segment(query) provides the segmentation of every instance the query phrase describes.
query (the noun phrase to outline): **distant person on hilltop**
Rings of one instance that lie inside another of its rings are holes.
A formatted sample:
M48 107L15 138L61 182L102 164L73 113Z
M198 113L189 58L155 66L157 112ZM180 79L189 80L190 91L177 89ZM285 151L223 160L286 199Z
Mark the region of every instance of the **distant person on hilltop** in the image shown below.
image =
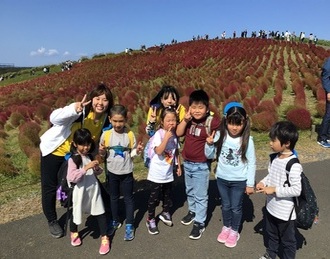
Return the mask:
M321 76L322 86L325 91L326 99L326 101L325 114L324 114L320 129L318 133L317 143L323 147L328 148L330 148L330 96L330 57L328 57L324 63L322 70Z
M303 43L305 38L305 32L301 32L300 35L300 42Z
M313 33L310 33L309 38L309 44L312 44L314 40L314 36Z

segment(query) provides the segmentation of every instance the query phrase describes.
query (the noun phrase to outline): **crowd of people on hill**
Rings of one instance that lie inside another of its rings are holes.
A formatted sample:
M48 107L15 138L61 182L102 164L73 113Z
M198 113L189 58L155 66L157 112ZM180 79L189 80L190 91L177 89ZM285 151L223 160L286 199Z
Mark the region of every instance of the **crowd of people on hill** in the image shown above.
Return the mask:
M290 41L298 41L302 43L307 42L310 44L318 44L318 38L314 33L310 33L307 40L305 32L301 32L299 36L296 35L295 31L291 32L287 30L282 32L278 31L270 30L264 30L262 29L258 31L251 31L250 37L253 38L272 39ZM234 39L239 37L235 29L229 38L225 30L219 36L215 36L213 39L217 40L222 39ZM196 35L198 36L193 35L191 41L199 40L207 40L211 39L208 33L203 35ZM240 38L248 38L248 33L247 29L240 32ZM164 42L158 45L160 46L155 45L155 47L158 47L160 52L164 49L166 45ZM131 48L125 48L125 54L133 54L133 49ZM147 50L146 45L141 45L140 52L146 52ZM170 43L172 45L178 43L177 39L172 39Z
M290 184L283 184L287 179L285 167L289 160L298 156L294 149L298 139L298 130L290 121L280 121L274 124L269 132L270 148L275 154L268 167L268 174L259 183L255 184L256 160L254 141L250 134L250 119L241 102L229 102L224 106L222 114L210 110L209 94L199 88L190 93L187 108L179 103L180 96L176 88L165 84L151 101L146 120L146 133L150 139L145 144L136 140L135 134L127 127L128 112L125 106L114 103L114 98L108 86L99 84L79 101L53 111L50 115L51 128L42 135L40 144L41 160L42 207L52 236L58 239L64 235L64 228L59 224L56 209L56 193L59 184L57 174L62 165L67 161L67 183L73 188L72 197L72 213L69 226L71 246L83 245L78 228L82 223L84 213L94 216L98 222L101 238L99 253L103 255L109 253L114 233L125 223L125 241L132 241L136 234L134 214L134 157L143 154L148 173L147 179L150 185L150 196L145 202L148 208L145 222L148 233L155 235L159 234L158 219L168 226L173 226L171 207L173 203L172 185L176 178L183 176L188 207L187 214L180 220L184 226L193 225L188 238L195 240L200 239L205 231L209 196L208 192L210 171L212 161L216 161L215 171L218 193L221 199L222 224L218 235L215 239L230 249L238 245L242 221L244 195L262 193L266 195L266 207L264 233L268 235L269 241L266 245L266 252L261 258L275 258L281 248L284 258L295 258L296 250L294 197L299 196L302 188L300 178L303 170L300 163L295 163L290 170ZM324 122L327 126L320 136L327 136L322 140L322 144L328 141L329 133L328 112ZM125 218L120 218L120 206L119 199L122 190L125 209ZM103 171L106 175L106 183L111 191L106 190L98 177ZM328 73L323 72L326 93L330 78ZM162 212L156 216L155 210L162 201Z
M299 36L299 39L298 37L294 31L292 32L288 31L288 30L280 32L280 31L269 30L269 31L260 29L262 30L256 31L251 31L250 37L253 38L273 39L291 41L297 41L304 42L305 40L305 32L301 32ZM221 36L217 36L213 39L222 39L231 38L233 39L238 38L236 31L233 31L232 36L228 37L225 30L219 35ZM313 44L311 43L317 44L318 40L317 36L312 33L311 32L308 38L308 43ZM193 36L192 39L193 40L209 39L209 35L205 34L204 36ZM246 29L241 32L240 37L243 38L247 38L248 36L248 32Z

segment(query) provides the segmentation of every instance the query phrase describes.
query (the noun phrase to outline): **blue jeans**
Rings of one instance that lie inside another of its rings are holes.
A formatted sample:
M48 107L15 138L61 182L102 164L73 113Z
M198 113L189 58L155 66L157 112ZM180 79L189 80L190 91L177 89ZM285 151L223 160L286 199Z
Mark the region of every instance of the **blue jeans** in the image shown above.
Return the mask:
M328 101L326 101L326 104L325 113L323 117L319 132L318 139L318 141L325 141L330 138L329 134L330 120L330 102Z
M217 184L219 192L221 198L222 210L223 224L227 227L231 227L233 231L238 231L241 224L242 216L243 212L242 210L243 200L243 196L245 192L246 188L246 181L228 181L217 177Z
M185 183L187 199L188 203L188 207L190 211L195 213L195 220L196 222L204 224L207 214L208 198L209 176L210 171L208 163L197 163L188 161L184 161L183 166L184 164Z

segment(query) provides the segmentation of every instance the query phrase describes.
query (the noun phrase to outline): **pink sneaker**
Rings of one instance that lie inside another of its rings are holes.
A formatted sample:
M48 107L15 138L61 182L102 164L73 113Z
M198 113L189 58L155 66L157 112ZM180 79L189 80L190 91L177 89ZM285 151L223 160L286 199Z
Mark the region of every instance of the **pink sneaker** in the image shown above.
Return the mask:
M217 238L217 241L221 243L225 243L230 233L231 229L232 228L230 228L223 226L221 231Z
M71 245L75 247L78 246L82 245L80 244L82 243L80 238L78 232L71 232Z
M110 250L110 242L108 236L102 236L101 241L101 243L99 251L100 254L103 255L107 254Z
M225 242L225 246L229 248L232 248L236 246L237 244L238 239L239 241L240 236L238 232L233 230L231 230L227 239Z

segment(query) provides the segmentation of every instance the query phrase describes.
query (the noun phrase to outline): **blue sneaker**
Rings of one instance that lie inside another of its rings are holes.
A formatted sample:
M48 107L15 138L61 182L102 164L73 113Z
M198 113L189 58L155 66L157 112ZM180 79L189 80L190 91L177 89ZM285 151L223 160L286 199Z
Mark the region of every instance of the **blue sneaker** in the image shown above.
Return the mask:
M328 143L328 142L324 140L320 140L316 142L318 143L318 144L325 148L330 148L330 143Z
M125 241L129 241L133 240L135 236L134 235L134 228L133 224L126 224L126 229L124 239Z
M113 220L110 223L108 233L109 236L113 235L117 229L118 229L123 225L120 222Z

